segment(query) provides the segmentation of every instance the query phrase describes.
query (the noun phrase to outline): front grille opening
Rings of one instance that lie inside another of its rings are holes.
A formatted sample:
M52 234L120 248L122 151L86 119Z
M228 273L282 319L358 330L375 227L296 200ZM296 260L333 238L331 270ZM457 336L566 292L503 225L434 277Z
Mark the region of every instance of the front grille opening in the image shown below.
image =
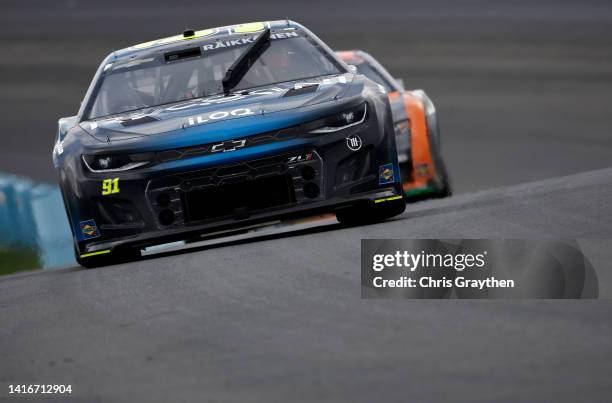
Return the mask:
M336 187L340 187L345 186L360 180L366 176L371 170L371 147L367 147L362 150L353 154L339 163L338 164L336 172Z
M103 219L102 222L106 224L117 225L142 224L144 222L140 214L130 201L111 198L102 198L96 197L94 199L98 206L100 215Z
M183 194L186 207L187 218L189 222L199 221L229 216L244 217L245 213L280 206L291 204L295 202L295 195L291 179L286 175L278 175L258 179L242 181L238 183L225 184L217 187L212 186L201 189L191 190Z

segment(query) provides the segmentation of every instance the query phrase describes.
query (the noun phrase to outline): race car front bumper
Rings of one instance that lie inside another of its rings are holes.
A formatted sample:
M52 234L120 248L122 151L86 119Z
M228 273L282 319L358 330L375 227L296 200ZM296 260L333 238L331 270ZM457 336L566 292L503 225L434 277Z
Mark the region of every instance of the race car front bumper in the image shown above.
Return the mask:
M91 173L83 163L74 163L75 175L65 177L62 187L75 237L77 253L83 258L124 248L139 249L162 243L200 238L204 233L251 225L267 221L319 213L335 212L339 209L363 203L379 203L401 197L402 191L393 128L372 117L362 124L334 133L275 141L217 155L194 156L188 152L168 154L187 156L162 161L151 168L111 174Z

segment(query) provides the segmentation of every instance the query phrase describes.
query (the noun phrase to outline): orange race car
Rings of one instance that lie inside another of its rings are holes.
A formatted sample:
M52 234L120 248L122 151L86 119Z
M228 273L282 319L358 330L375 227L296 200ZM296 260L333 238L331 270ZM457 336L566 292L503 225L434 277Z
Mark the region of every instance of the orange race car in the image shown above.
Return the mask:
M402 183L405 195L408 200L414 200L432 197L443 197L450 196L452 191L445 165L440 152L440 140L436 110L432 102L423 90L414 90L408 91L404 89L402 80L393 78L385 68L366 52L358 50L337 52L341 59L348 64L356 67L358 73L385 87L389 97L393 116Z

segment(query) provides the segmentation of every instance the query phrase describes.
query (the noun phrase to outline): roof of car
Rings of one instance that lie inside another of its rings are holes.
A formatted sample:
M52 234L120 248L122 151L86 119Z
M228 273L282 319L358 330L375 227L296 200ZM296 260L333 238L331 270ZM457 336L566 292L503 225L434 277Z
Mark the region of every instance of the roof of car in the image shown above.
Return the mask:
M246 35L255 34L268 28L273 29L294 29L303 28L300 24L289 20L280 20L276 21L253 22L227 26L197 30L187 30L180 34L150 41L134 45L114 52L114 56L117 58L128 56L143 50L148 50L166 45L175 44L185 41L198 40L207 40L226 37L233 35L242 34Z

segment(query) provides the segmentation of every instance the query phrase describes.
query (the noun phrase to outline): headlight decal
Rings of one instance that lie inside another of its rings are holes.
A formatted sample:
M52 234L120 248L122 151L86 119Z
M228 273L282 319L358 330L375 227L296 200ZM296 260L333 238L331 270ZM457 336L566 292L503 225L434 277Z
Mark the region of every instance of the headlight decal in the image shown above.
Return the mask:
M145 154L143 155L83 155L82 159L85 165L90 171L95 173L118 172L134 169L148 164L152 161L153 155Z
M353 108L332 116L312 122L308 126L314 129L307 131L310 133L317 134L326 133L330 133L345 129L362 123L365 121L367 114L367 103L363 103L357 107Z

